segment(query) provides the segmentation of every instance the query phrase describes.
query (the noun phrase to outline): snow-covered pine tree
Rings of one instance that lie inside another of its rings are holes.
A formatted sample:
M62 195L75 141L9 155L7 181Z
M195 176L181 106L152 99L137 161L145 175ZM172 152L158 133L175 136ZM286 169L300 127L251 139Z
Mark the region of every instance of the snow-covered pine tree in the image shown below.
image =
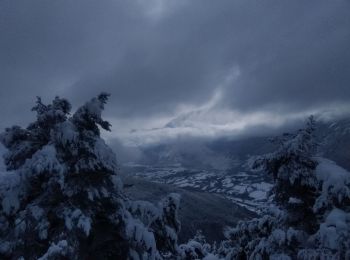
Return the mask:
M319 228L314 234L310 236L304 248L299 251L298 255L298 259L350 259L350 173L333 162L323 158L319 158L319 164L316 173L319 184L319 195L317 198L313 208L316 215L319 220Z
M17 169L23 165L26 159L30 158L33 154L49 142L51 129L57 124L65 121L70 111L71 106L67 100L56 97L51 105L44 105L38 96L36 104L32 110L37 113L37 120L29 125L25 130L18 126L14 126L10 128L7 128L1 136L1 141L8 150L9 152L5 154L4 159L8 170L13 170Z
M0 191L1 206L0 211L0 259L89 259L155 259L160 257L156 247L155 233L161 233L170 226L175 227L176 231L172 233L171 242L176 244L177 226L169 222L175 223L177 209L169 201L167 210L155 231L144 225L142 221L129 212L126 205L130 202L123 196L121 181L116 174L117 167L115 155L100 137L100 128L110 130L110 124L102 119L101 114L109 94L102 93L81 107L70 117L70 102L57 97L50 105L44 105L39 98L33 110L37 113L36 121L24 129L17 126L7 129L0 135L0 140L8 150L5 156L5 163L17 180ZM168 238L164 237L164 244Z
M188 260L203 259L208 256L214 256L211 254L214 250L210 244L206 242L206 239L201 230L197 230L196 235L186 243L179 246L179 251L181 259Z
M160 216L151 223L150 227L154 231L157 247L160 252L164 255L177 255L177 249L178 251L177 242L177 234L179 233L181 226L178 216L179 205L180 199L179 194L172 193L165 198L160 201L159 208L161 212Z
M287 214L286 224L291 227L307 231L309 233L314 232L317 225L313 208L317 194L318 184L315 172L318 161L314 158L317 146L314 135L316 123L313 116L309 116L305 128L299 130L294 134L286 134L271 140L279 146L275 152L256 158L252 165L252 169L262 169L273 177L274 181L273 191L273 198L277 205L286 210Z
M161 258L168 259L173 259L178 256L178 252L177 235L180 230L180 223L178 219L178 214L180 198L179 194L172 193L160 201L158 207L149 202L143 201L128 201L128 208L131 213L134 217L138 219L153 232L155 238L157 249Z
M251 165L253 169L262 170L273 176L274 182L274 186L271 193L275 206L266 209L262 217L248 221L241 222L234 228L229 228L225 234L228 239L227 241L223 241L219 249L219 256L236 259L241 255L246 255L250 259L287 259L296 258L298 251L298 247L304 243L310 234L314 233L318 227L317 217L313 211L313 207L318 193L318 183L315 172L317 162L314 156L316 145L314 137L315 121L313 117L310 117L305 128L300 130L294 134L285 134L281 137L272 139L278 146L275 152L255 158Z

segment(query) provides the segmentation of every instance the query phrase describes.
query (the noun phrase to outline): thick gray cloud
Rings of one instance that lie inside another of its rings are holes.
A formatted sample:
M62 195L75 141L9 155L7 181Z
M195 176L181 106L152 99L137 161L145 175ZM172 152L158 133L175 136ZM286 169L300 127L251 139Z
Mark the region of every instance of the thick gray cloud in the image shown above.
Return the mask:
M346 0L332 1L223 1L187 1L183 0L165 1L158 0L140 1L24 1L4 0L0 2L0 105L2 122L0 126L28 120L29 109L36 95L40 95L47 99L57 95L67 96L76 105L103 90L113 94L106 114L111 118L129 120L167 115L174 116L179 105L200 106L209 100L220 88L222 97L215 107L247 113L264 110L288 114L321 107L327 108L350 101L350 2Z

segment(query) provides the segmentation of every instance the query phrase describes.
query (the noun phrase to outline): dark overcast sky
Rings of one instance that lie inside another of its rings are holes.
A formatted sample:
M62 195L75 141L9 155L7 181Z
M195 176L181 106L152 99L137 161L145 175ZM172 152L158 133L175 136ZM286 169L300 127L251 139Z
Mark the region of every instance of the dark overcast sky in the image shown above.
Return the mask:
M35 1L0 0L0 105L1 127L28 122L31 115L29 111L37 94L48 100L57 95L69 98L75 106L101 91L107 91L113 95L105 115L115 123L114 130L126 133L133 128L137 130L161 126L172 118L190 114L186 119L197 123L196 128L206 132L205 123L210 122L212 134L218 129L244 129L244 122L276 121L288 117L298 117L310 112L326 110L345 110L350 99L350 0L321 1L288 1L180 0L119 1L115 0L90 1L86 0ZM192 131L187 121L186 131Z

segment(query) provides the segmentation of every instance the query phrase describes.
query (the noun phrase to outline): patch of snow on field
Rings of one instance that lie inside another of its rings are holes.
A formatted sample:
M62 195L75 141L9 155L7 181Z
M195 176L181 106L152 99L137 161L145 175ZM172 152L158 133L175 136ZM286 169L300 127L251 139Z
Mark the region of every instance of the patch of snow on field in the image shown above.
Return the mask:
M199 191L219 194L227 198L233 202L243 206L251 210L264 205L267 200L267 195L272 186L271 183L266 182L264 174L257 172L252 172L232 171L208 170L187 168L177 165L158 166L140 165L134 167L131 165L126 165L127 171L131 175L154 182L174 185L181 188L185 188Z

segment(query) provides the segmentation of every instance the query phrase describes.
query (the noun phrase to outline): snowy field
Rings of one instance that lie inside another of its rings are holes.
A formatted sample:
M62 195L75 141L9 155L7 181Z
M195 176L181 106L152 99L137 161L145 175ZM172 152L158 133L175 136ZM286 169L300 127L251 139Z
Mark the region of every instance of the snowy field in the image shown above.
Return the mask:
M208 170L201 170L185 168L180 165L158 166L139 165L129 164L124 166L128 174L154 182L168 184L187 189L219 194L238 204L251 210L255 211L266 203L268 191L272 188L272 184L266 181L266 176L259 172L254 172L244 171L238 172L230 171Z

